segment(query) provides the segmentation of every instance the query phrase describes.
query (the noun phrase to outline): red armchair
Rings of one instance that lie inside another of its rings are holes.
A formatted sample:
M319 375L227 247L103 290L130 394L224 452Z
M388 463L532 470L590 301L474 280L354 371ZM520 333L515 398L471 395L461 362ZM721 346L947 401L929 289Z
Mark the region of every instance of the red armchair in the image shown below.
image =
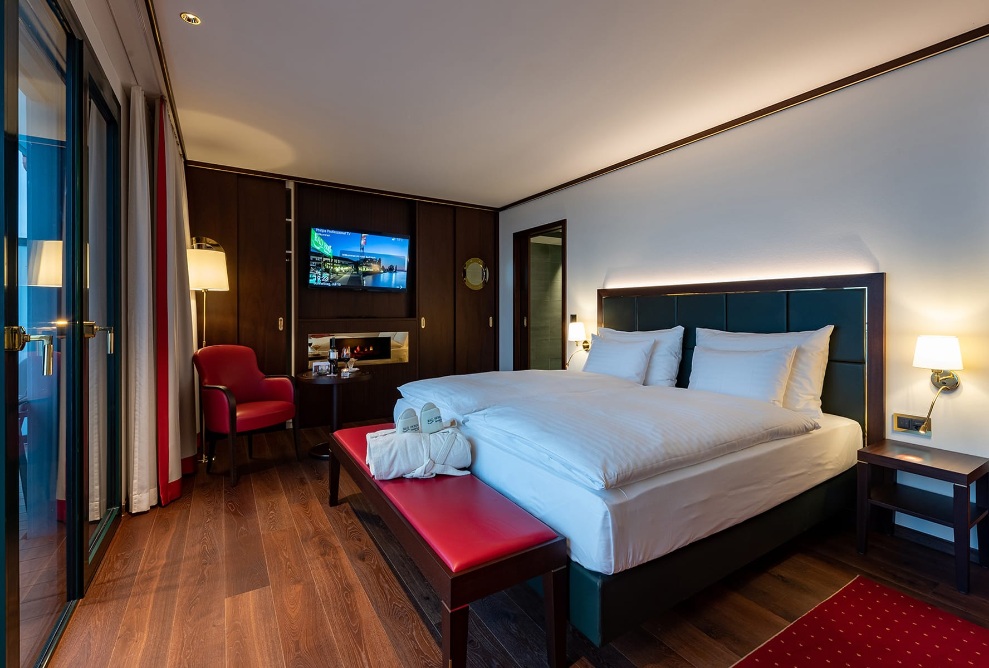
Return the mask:
M283 428L285 422L295 417L296 411L294 382L290 376L266 376L260 371L254 351L248 347L236 345L212 345L199 350L194 354L193 361L200 378L200 407L203 429L204 448L208 447L207 473L211 468L217 438L227 436L230 448L230 469L232 484L236 486L238 479L236 468L235 446L237 435L244 434L248 438L248 457L253 457L253 433ZM299 454L298 427L294 422L293 435L297 458Z

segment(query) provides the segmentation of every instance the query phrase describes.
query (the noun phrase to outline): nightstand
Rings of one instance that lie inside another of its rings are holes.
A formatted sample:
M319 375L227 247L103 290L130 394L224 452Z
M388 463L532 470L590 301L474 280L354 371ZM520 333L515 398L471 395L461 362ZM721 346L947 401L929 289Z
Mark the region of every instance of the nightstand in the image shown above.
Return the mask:
M979 564L989 568L989 459L927 446L886 439L858 451L857 476L858 491L857 506L857 546L860 553L866 553L870 510L874 506L907 514L953 528L957 589L964 594L969 592L969 555L971 526L977 526ZM895 483L879 483L872 480L873 467L906 472L953 484L953 498ZM970 503L970 486L974 482L976 486L976 503Z

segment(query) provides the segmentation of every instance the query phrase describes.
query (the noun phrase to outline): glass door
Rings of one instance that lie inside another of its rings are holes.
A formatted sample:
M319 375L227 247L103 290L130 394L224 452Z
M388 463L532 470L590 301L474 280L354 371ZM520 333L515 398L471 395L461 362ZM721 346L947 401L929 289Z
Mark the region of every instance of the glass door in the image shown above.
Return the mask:
M67 414L66 349L57 324L66 314L64 238L69 200L69 175L67 74L69 63L67 34L59 20L43 0L21 0L18 25L17 222L16 240L7 237L7 245L17 244L16 321L24 347L16 354L17 376L18 532L17 537L18 565L19 665L35 665L68 603L66 499L66 420Z
M101 90L96 80L91 78L85 124L86 134L84 228L81 237L83 241L83 313L85 382L81 388L85 411L83 472L81 524L85 540L84 579L88 586L120 516L119 357L114 337L119 328L119 245L117 232L119 215L119 132L117 118L119 114L111 93Z
M4 0L1 26L4 45L17 44L17 49L1 48L5 79L18 85L0 89L5 129L2 166L4 281L0 310L4 323L4 341L2 398L5 409L5 449L2 509L5 531L2 551L4 624L0 625L7 667L45 665L53 650L55 640L92 577L120 517L119 357L113 335L119 331L120 308L119 193L119 106L93 56L78 37L78 26L51 0Z

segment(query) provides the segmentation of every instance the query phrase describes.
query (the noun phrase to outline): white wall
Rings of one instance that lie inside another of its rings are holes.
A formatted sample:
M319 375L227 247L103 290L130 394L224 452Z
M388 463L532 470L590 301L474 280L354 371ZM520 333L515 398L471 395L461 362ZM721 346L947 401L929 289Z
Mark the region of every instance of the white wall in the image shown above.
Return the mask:
M500 213L500 358L502 368L512 368L512 233L566 218L568 254L568 311L595 328L597 288L881 271L887 274L886 384L887 436L893 411L924 415L934 394L928 372L910 366L917 334L954 334L960 337L964 366L961 389L937 400L931 439L895 435L947 449L989 456L988 431L982 421L989 407L989 89L984 79L989 53L988 38L583 184Z

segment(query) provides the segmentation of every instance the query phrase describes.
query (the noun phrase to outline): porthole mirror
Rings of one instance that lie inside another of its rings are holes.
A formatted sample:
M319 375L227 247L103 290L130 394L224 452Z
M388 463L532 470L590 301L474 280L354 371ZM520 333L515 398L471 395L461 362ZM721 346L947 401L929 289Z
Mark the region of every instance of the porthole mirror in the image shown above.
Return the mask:
M489 271L484 262L479 258L474 257L469 259L464 265L462 274L465 285L472 290L481 290L489 279Z

